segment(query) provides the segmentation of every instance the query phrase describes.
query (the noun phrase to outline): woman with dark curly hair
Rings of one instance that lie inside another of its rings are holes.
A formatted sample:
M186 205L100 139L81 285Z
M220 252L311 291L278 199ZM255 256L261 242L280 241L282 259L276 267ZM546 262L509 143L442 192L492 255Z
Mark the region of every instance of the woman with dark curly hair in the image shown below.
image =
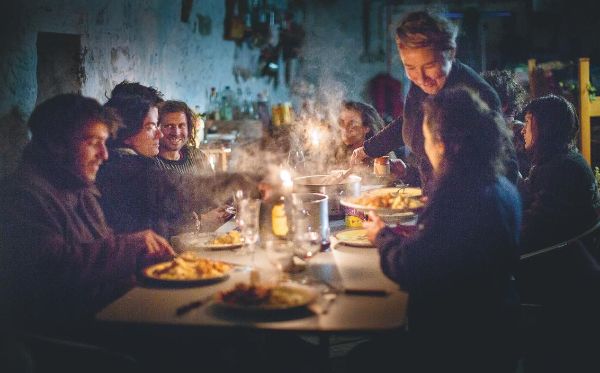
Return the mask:
M564 98L556 95L548 95L533 100L525 108L525 126L523 130L525 149L531 158L532 166L529 176L520 186L524 209L522 231L522 251L527 252L557 243L573 237L594 225L598 218L597 210L600 206L598 190L593 171L575 147L575 138L579 128L577 115L572 104Z
M406 346L389 346L398 350L388 352L394 356L406 347L411 353L407 359L420 371L450 371L473 372L508 371L515 366L514 335L518 302L512 275L518 259L518 239L521 213L518 193L515 187L502 175L508 131L500 114L492 110L471 91L463 88L443 91L426 99L423 106L424 117L422 128L424 139L424 150L433 169L433 190L414 231L400 231L387 227L379 217L371 213L372 222L365 222L368 237L379 249L382 271L409 293L407 316L408 329L404 339Z

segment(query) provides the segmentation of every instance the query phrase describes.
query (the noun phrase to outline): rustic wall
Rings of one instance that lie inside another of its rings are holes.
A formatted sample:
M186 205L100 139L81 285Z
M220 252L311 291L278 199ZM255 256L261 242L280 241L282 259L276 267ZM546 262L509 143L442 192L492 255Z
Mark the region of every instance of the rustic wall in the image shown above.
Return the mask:
M223 40L224 0L195 0L188 23L181 22L181 1L163 0L5 0L0 3L0 118L14 117L14 109L21 113L21 122L25 121L36 104L37 90L36 71L37 61L36 40L38 32L51 32L81 35L85 76L81 94L94 97L102 103L115 84L125 79L156 87L164 93L166 98L181 99L200 111L206 110L209 87L214 86L220 91L227 85L237 88L232 72L235 46L233 42ZM244 91L249 88L255 98L258 92L268 91L272 102L289 100L289 90L283 83L276 89L264 79L252 78L240 84ZM211 19L211 34L203 35L198 31L197 14ZM7 167L7 153L19 152L20 148L2 148L0 152L0 177ZM13 124L0 123L0 137L14 136ZM23 143L22 135L26 132L21 131L18 139L11 139L8 143Z

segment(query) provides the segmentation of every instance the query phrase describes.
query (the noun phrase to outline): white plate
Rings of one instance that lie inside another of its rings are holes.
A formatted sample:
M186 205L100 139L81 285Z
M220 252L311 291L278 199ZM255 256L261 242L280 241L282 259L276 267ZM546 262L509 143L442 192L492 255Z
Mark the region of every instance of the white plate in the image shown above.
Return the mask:
M366 233L366 229L358 228L360 229L348 229L340 231L335 234L336 239L341 243L351 246L364 247L374 247L371 243L367 238Z
M393 208L385 208L371 207L355 203L356 197L346 198L341 200L340 203L344 206L364 212L373 211L382 217L384 215L395 221L408 221L416 216L415 212L412 210ZM396 194L400 190L402 191L402 195L413 198L421 196L422 192L420 188L408 187L403 189L397 188L381 188L370 190L365 192L360 196L373 196L391 194ZM417 210L422 207L422 203L418 208L414 210Z
M395 195L400 190L403 196L412 197L418 197L422 196L422 192L421 188L415 187L397 188L399 187L390 187L386 188L382 188L372 189L364 192L364 194L369 195L380 195L391 194Z
M229 277L229 273L232 269L233 266L227 265L223 272L213 275L205 275L193 278L174 278L164 277L156 273L157 272L171 265L171 261L159 263L144 268L141 272L142 277L147 281L152 284L158 285L175 286L202 285L206 285L225 280Z
M282 292L279 294L285 294L289 302L278 302L271 294L271 301L267 303L255 305L251 305L224 301L220 293L215 296L215 303L221 307L228 309L249 312L262 312L287 311L305 307L315 301L318 295L315 289L297 284L286 284L288 283L274 286L273 292Z
M211 243L217 236L221 236L229 232L223 233L201 233L196 235L193 240L192 245L212 250L226 250L241 247L243 244L243 242L228 244L215 244Z

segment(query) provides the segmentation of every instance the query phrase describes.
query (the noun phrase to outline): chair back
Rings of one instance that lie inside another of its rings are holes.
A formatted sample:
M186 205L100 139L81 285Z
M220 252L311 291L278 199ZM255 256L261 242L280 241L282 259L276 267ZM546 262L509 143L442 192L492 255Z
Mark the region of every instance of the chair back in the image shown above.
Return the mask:
M599 263L600 253L600 220L594 226L581 234L566 241L529 253L521 255L517 276L517 283L521 298L521 303L538 304L545 306L600 304L600 267Z

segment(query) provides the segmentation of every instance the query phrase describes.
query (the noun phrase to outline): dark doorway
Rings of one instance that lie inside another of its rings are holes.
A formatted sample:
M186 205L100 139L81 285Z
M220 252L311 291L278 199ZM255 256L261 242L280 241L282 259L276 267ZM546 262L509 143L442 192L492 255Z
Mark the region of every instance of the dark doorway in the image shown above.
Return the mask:
M83 64L83 58L80 35L43 32L39 32L37 39L37 82L38 86L37 99L37 104L60 93L81 93L84 76Z

